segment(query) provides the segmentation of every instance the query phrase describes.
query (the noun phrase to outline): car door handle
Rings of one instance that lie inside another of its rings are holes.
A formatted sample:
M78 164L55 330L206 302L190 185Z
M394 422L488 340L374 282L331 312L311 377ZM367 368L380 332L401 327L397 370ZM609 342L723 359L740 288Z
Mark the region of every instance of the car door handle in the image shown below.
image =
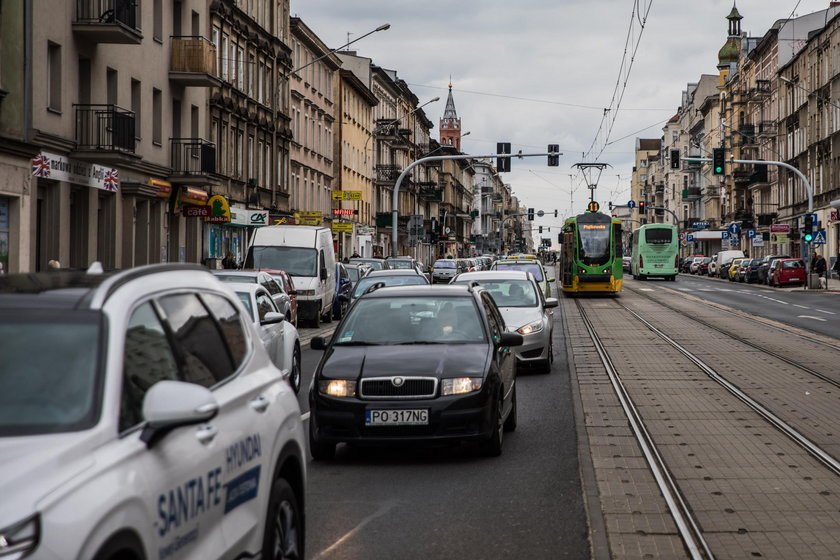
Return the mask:
M270 403L268 399L265 396L261 395L249 401L249 404L253 410L261 413L265 411L268 407Z
M196 434L197 439L203 444L209 444L215 438L218 433L218 429L214 426L210 425L206 425L197 429Z

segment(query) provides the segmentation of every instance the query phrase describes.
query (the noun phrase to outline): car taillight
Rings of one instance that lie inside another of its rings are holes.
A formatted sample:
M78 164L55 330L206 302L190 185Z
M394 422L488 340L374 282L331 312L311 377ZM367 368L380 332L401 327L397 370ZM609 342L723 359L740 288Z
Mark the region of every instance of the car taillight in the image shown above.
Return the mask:
M640 268L644 266L643 262L643 258L640 254L639 259L639 266Z
M675 258L675 267L679 268L679 255L676 255Z

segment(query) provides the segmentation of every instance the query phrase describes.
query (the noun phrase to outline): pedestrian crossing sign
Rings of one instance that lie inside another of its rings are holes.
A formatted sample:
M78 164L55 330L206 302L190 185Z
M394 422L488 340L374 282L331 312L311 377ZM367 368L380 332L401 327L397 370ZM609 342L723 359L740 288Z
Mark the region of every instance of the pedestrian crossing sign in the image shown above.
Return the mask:
M815 232L814 239L812 243L815 245L822 245L826 244L826 234L825 230L819 230Z

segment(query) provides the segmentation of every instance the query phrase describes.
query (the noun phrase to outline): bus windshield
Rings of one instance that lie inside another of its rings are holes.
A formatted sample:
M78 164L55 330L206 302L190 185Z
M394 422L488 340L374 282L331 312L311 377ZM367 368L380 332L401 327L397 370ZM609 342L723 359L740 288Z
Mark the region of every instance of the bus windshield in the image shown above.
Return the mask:
M645 243L650 244L668 244L672 242L673 236L673 232L671 228L650 228L645 230Z

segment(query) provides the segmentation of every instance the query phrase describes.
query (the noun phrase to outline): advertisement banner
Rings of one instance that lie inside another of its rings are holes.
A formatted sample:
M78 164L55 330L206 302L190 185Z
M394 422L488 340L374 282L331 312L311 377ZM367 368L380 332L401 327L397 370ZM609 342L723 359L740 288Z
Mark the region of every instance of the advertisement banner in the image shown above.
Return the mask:
M68 182L112 192L118 191L120 185L119 174L117 169L89 163L42 151L39 155L32 159L32 172L33 176Z

